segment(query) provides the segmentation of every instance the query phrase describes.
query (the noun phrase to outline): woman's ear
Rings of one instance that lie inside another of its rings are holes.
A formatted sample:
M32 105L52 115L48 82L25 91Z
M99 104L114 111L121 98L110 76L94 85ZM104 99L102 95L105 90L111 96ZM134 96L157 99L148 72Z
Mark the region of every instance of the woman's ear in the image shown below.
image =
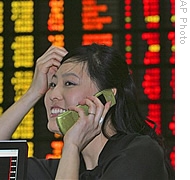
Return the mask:
M117 92L117 89L116 88L112 88L112 91L114 95L115 96Z

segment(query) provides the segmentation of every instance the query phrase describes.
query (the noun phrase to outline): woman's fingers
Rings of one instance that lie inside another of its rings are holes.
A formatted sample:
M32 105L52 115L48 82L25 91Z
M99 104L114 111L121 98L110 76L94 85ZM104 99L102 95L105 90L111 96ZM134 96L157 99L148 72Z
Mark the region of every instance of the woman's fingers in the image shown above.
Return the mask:
M103 119L104 119L106 115L109 110L111 103L112 102L107 102L104 106L102 103L97 97L93 96L87 98L90 100L88 104L87 104L89 107L89 112L95 112L94 120L97 125L101 125L103 123ZM95 110L93 110L94 108L95 106Z
M37 61L38 63L40 60L40 63L44 63L51 59L58 60L56 61L60 62L64 56L68 53L66 49L61 47L57 47L52 45L52 47L51 45L48 49Z
M48 50L37 60L37 67L38 71L41 71L43 73L48 73L48 72L52 73L53 72L54 74L59 67L60 65L60 63L63 58L67 53L66 49L65 48L57 47L56 47L52 45L53 46L50 46Z
M40 94L44 94L47 90L48 88L48 84L53 75L54 74L55 74L60 65L60 63L62 59L67 53L67 52L64 48L58 47L56 47L52 45L48 49L42 56L38 58L35 69L34 76L32 84L30 88L37 92L40 92Z
M89 142L99 134L101 133L101 127L104 117L105 119L106 114L108 111L111 104L110 102L106 103L105 107L97 97L93 96L94 97L88 97L80 102L80 105L87 105L88 107L88 112L86 113L83 108L80 107L82 106L73 106L68 109L71 110L78 112L79 118L77 122L68 130L64 137L65 140L75 144L79 147L80 150L84 148Z
M94 96L88 97L79 103L82 105L87 105L88 107L88 111L86 115L85 110L80 107L73 107L70 109L76 111L79 115L79 121L83 121L88 123L92 125L93 123L93 127L96 128L103 123L103 119L104 119L106 115L109 110L111 103L112 102L107 102L104 106L102 103L97 97Z

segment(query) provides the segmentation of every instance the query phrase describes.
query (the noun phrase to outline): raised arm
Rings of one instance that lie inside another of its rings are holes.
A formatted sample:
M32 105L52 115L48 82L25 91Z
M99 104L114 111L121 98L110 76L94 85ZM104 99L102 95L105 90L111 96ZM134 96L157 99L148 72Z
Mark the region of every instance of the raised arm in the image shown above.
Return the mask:
M67 53L65 49L60 47L50 46L50 48L37 60L36 65L35 71L32 83L30 87L26 93L16 102L12 105L1 115L0 120L0 140L4 140L12 138L11 137L11 136L24 117L28 112L43 95L44 95L48 88L48 79L56 72L58 67L60 66L60 62L62 59Z

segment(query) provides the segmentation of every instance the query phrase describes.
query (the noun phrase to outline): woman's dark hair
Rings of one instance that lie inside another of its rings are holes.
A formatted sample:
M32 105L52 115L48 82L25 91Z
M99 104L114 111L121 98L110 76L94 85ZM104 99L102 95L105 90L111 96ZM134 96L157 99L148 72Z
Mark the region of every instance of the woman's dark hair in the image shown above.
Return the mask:
M93 45L88 45L82 46L70 52L63 58L62 63L69 59L69 61L76 62L82 62L86 64L88 73L91 79L96 83L99 90L114 88L118 89L117 90L116 97L116 105L111 108L107 116L111 115L111 122L115 129L117 133L134 133L147 134L158 141L157 136L154 129L149 126L146 121L150 121L142 116L138 109L138 105L136 95L135 85L133 80L130 74L129 68L125 60L118 52L118 51L113 48L103 45L91 44ZM106 131L104 124L102 130L105 136L109 138L109 134ZM106 117L103 123L106 124Z

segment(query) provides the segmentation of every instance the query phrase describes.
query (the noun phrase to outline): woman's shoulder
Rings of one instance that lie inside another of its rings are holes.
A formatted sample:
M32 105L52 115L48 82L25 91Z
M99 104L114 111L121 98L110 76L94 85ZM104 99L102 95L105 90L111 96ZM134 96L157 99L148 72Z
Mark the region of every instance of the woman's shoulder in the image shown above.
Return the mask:
M153 140L150 136L146 135L137 135L130 144L129 143L127 147L124 147L122 151L128 154L128 155L130 154L134 156L143 158L144 160L148 159L146 160L160 161L164 161L164 150L154 138Z
M131 133L129 134L117 134L110 138L110 143L113 144L111 143L115 144L119 144L124 147L131 148L136 148L136 147L138 148L139 146L143 148L150 147L148 146L153 146L160 147L160 146L156 140L152 138L148 135L143 135L136 133Z
M129 156L143 156L141 155L148 156L154 156L152 157L159 155L159 157L163 157L164 151L163 153L163 148L159 145L157 141L151 138L150 136L146 135L142 135L134 133L135 134L131 133L132 134L119 134L112 137L108 142L104 149L107 155L108 154L120 154Z
M157 143L158 142L147 135L131 134L126 135L124 134L122 135L117 135L109 140L107 146L103 151L102 156L99 161L99 164L104 171L110 173L106 173L107 177L114 177L114 174L118 174L116 179L122 178L131 179L142 179L143 176L146 179L168 179L168 175L167 170L165 164L164 156L164 152L161 146Z
M161 150L162 152L162 148L156 140L152 138L148 135L139 135L137 134L133 139L131 142L132 143L129 143L127 148L130 149L136 149L141 148L139 149L148 151L152 150L150 151L155 150L159 150L159 151Z

